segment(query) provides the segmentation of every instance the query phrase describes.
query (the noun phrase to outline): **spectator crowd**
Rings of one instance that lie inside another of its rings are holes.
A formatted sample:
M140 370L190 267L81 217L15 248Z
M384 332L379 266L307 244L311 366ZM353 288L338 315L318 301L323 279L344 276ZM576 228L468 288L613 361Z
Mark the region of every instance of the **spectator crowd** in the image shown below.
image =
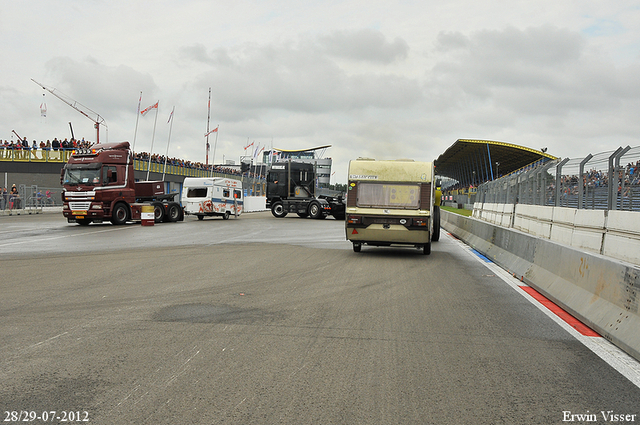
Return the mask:
M30 145L26 137L21 140L0 140L0 158L11 159L38 159L35 153L39 150L43 152L41 159L45 159L45 152L56 151L63 151L86 148L90 148L94 143L83 139L79 140L70 138L48 140L38 143L34 139ZM167 165L239 176L247 176L251 178L265 178L265 176L249 171L244 173L238 168L216 165L206 165L200 162L194 162L178 158L168 158L163 155L140 152L134 154L134 159L146 162L153 162L164 166L166 160ZM20 208L21 200L14 184L11 189L4 188L0 189L0 209ZM48 192L45 196L39 196L43 204L54 204Z
M77 140L73 138L69 139L66 138L62 141L55 138L53 140L41 141L38 144L35 139L30 145L26 137L21 140L14 141L4 140L4 142L0 141L0 149L27 150L35 150L39 149L44 150L61 150L68 149L87 148L91 146L93 142L86 141L83 137L82 140Z

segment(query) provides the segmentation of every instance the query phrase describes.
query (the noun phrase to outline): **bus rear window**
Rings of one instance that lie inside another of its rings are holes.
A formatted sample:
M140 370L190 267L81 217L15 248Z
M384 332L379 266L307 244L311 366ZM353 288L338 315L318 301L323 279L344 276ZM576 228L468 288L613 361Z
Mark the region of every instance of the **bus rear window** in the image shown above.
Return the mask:
M417 184L402 184L361 182L358 186L357 199L357 207L391 208L418 209L420 198L420 186Z
M207 188L189 188L187 192L187 197L190 198L203 198L207 196Z

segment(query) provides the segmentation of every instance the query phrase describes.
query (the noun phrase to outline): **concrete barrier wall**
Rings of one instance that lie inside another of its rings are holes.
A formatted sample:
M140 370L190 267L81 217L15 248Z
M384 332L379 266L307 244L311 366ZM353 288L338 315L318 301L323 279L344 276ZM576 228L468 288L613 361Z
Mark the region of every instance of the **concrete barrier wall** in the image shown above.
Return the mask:
M539 206L519 204L515 206L508 204L475 203L472 217L508 228L510 227L535 236L551 240L558 243L629 262L635 265L640 265L640 213L629 211L579 210L572 208Z
M248 196L244 198L244 212L251 212L266 211L266 196Z
M441 219L442 227L508 271L521 279L635 358L640 360L640 316L639 312L640 272L639 267L542 238L473 218L442 211Z

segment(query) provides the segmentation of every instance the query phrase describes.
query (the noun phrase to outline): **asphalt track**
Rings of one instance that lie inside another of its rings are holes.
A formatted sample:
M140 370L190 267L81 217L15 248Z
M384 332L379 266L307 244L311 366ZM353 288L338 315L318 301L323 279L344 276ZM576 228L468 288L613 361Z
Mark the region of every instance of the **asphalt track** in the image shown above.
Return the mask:
M544 424L581 423L607 423L602 412L626 416L628 422L640 422L640 387L605 361L497 271L479 260L446 232L427 257L415 249L369 248L355 254L344 237L343 222L294 218L276 219L265 213L256 213L229 220L187 218L185 222L152 226L69 225L58 214L0 217L0 412L3 423L13 423L11 412L35 412L42 424L43 412L56 411L59 418L46 423L63 423L61 413L76 412L90 424Z

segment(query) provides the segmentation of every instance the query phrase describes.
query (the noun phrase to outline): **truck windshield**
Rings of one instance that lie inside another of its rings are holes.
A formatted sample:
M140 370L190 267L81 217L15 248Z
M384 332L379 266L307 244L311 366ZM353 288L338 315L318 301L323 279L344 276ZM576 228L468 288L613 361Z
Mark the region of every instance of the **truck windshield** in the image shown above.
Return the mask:
M89 167L85 165L77 166L66 166L62 184L69 185L76 185L80 184L85 185L98 185L100 182L100 164L91 164Z
M364 207L389 208L417 209L419 205L420 195L420 186L416 184L369 183L361 183L358 185L357 200L357 207Z

